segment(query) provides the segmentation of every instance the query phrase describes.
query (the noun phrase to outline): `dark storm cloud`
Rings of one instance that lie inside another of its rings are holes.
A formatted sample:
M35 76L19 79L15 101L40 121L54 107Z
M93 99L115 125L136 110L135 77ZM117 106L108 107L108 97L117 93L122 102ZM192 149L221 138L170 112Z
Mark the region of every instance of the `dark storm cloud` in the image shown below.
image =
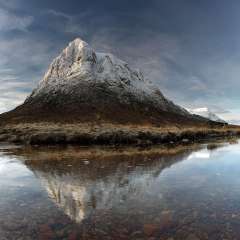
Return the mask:
M77 37L81 37L94 46L97 50L112 52L144 72L146 77L160 86L163 92L174 100L188 107L197 107L215 105L235 111L238 107L238 90L240 86L239 78L240 46L240 37L238 24L240 20L239 12L240 8L240 2L236 0L229 1L221 0L170 0L136 0L126 1L95 0L91 1L79 0L60 1L56 0L0 0L0 81L3 86L0 90L1 109L7 110L22 100L40 80L52 58L56 56L67 43ZM9 89L8 97L6 97L5 90ZM9 96L11 97L13 104L9 104ZM10 68L11 72L3 71Z

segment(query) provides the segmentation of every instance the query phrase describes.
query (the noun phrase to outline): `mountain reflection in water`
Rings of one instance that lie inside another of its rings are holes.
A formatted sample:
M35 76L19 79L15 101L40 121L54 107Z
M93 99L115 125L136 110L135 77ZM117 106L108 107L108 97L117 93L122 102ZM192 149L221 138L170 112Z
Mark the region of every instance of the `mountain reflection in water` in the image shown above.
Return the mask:
M240 144L236 141L196 145L189 145L170 147L155 147L147 149L125 148L102 148L60 147L1 147L0 156L0 173L4 173L6 177L0 177L0 238L9 240L16 239L114 239L179 239L196 240L239 239L240 233L240 191L239 187L240 179L239 175L240 169Z
M79 223L85 218L97 210L109 210L117 207L121 213L123 205L136 208L137 207L141 208L142 204L146 203L147 198L153 198L152 188L155 180L164 169L190 155L193 149L181 146L175 149L160 149L160 155L157 149L144 150L132 153L125 150L114 152L110 149L101 152L101 156L97 151L92 152L84 149L80 152L74 148L66 149L64 153L65 157L61 157L61 153L50 150L42 153L39 160L31 160L26 161L27 166L35 173L48 193L49 197L73 220ZM158 196L155 200L159 203ZM151 204L157 204L151 201ZM51 160L55 157L55 161Z

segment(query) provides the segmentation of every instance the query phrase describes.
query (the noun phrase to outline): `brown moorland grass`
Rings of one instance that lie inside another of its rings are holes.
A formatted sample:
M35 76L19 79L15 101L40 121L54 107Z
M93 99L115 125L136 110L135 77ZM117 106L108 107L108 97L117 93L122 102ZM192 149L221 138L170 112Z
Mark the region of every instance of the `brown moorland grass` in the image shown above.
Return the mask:
M0 130L0 141L4 141L35 144L61 144L68 143L84 145L94 145L92 144L107 145L124 144L147 145L163 143L180 142L193 142L204 139L231 136L240 136L240 127L231 125L228 125L216 127L209 127L205 126L193 127L194 126L180 128L176 126L162 127L156 127L149 125L136 125L130 124L126 125L105 123L97 124L78 123L74 124L68 124L43 122L41 123L28 123L10 124L3 126Z

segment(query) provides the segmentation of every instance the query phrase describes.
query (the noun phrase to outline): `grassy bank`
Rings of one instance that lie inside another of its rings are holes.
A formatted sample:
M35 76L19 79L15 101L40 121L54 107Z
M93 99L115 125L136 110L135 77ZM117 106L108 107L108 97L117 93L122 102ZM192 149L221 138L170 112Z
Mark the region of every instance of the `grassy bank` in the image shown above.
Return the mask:
M198 142L204 140L232 136L240 136L240 127L228 126L215 128L197 127L182 128L172 127L166 128L147 126L125 125L121 125L103 124L99 125L83 124L64 124L42 123L36 124L22 124L6 125L0 129L0 142L10 142L34 145L61 144L97 145L140 145L165 144Z

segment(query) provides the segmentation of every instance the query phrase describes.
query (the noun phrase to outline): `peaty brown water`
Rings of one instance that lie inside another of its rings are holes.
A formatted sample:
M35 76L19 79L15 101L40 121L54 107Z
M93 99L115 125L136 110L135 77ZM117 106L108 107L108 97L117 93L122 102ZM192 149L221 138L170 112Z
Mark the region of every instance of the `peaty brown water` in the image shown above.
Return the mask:
M0 150L0 240L61 239L71 240L80 239L145 239L176 240L184 239L188 240L209 239L213 240L226 239L240 239L240 146L238 142L232 144L226 143L180 146L174 148L128 149L67 147L49 147L29 148L18 146L1 145Z

